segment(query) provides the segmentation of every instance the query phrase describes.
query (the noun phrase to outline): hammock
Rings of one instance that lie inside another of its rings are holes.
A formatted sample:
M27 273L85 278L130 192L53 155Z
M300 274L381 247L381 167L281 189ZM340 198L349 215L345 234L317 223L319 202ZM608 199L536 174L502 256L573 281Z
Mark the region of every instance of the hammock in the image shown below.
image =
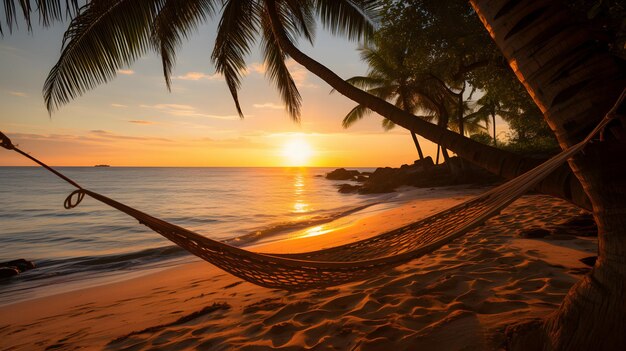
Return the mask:
M332 286L364 279L422 256L435 250L481 225L538 183L574 155L582 150L611 120L618 103L583 141L567 149L530 171L479 196L429 217L397 229L363 240L323 250L294 254L278 254L253 252L220 242L154 217L95 192L83 188L72 180L14 146L9 138L0 132L1 146L27 157L77 188L65 199L64 208L69 209L77 206L82 200L87 195L132 217L182 248L239 278L264 287L291 290L304 290ZM624 92L619 102L625 98Z

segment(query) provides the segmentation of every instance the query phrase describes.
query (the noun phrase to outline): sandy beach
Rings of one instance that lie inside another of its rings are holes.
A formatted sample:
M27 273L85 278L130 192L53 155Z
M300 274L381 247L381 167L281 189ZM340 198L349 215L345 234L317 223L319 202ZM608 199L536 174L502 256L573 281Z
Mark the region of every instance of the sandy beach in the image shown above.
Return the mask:
M499 349L503 342L503 330L508 325L543 316L555 310L569 289L589 268L578 260L596 254L596 238L575 236L563 229L559 224L584 212L560 200L541 195L526 195L468 235L430 254L371 279L332 288L295 293L258 287L227 274L205 262L194 262L141 277L0 307L0 350L88 350L95 349L118 350L303 350L417 350L484 350ZM449 198L411 201L401 206L364 217L330 232L319 229L306 238L281 241L253 248L265 252L293 252L313 250L363 238L392 229L453 205L467 198L467 194ZM539 239L523 239L519 233L531 227L551 230L552 235Z

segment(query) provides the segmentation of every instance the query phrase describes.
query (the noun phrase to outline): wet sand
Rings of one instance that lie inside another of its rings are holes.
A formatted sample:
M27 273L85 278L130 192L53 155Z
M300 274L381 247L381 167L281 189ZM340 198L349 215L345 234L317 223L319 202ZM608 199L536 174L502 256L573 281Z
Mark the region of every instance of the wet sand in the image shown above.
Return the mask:
M231 276L205 262L194 262L130 280L70 292L6 306L0 308L0 349L15 350L51 349L55 350L93 349L158 350L303 350L413 350L417 349L462 350L498 349L503 343L503 329L509 324L543 316L555 310L571 286L590 269L578 260L595 254L597 242L595 238L573 236L569 233L560 233L557 224L584 212L560 200L540 195L526 195L478 229L432 253L374 278L333 288L294 293L258 287ZM292 252L313 250L367 237L397 227L458 203L468 196L461 193L446 199L415 200L400 207L364 217L331 232L259 246L253 249L266 252ZM539 239L522 239L519 233L533 227L552 229L554 235Z

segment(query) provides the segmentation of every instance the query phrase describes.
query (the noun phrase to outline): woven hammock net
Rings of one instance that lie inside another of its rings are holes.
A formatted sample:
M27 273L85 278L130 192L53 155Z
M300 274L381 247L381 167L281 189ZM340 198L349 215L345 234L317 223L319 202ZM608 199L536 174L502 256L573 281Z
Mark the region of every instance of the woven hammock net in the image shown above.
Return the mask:
M606 117L582 142L571 147L526 173L483 194L451 208L405 226L367 239L323 250L294 254L278 254L253 252L217 241L152 216L102 195L83 188L70 179L14 146L4 134L0 133L1 146L17 152L41 165L77 188L65 201L65 208L73 208L87 195L130 216L189 252L244 280L264 287L291 290L302 290L332 286L364 279L429 253L470 231L498 213L516 199L539 183L544 178L578 152L609 122Z

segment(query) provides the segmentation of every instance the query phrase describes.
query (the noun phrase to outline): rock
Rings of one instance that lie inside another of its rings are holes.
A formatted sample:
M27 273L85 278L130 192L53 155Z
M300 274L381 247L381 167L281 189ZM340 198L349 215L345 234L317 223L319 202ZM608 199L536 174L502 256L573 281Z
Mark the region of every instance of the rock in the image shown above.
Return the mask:
M425 170L430 168L434 166L434 163L431 157L429 156L421 160L418 160L414 161L413 166L414 167L419 167Z
M597 260L597 256L589 256L591 257L587 257L580 259L580 263L581 262L586 265L592 267L594 266Z
M341 193L356 193L362 187L358 185L346 184L341 184L338 186L339 190L337 190Z
M0 268L14 268L18 270L18 272L23 272L28 270L33 269L37 266L31 261L30 261L23 259L16 259L18 260L14 260L0 263Z
M348 170L341 168L327 174L326 178L332 180L355 180L363 184L357 191L361 194L373 194L394 192L399 186L412 186L425 188L454 185L471 183L484 184L496 182L500 179L466 162L464 167L461 167L461 160L457 157L452 157L447 164L434 165L432 158L427 157L422 160L418 160L410 165L403 165L399 168L378 168L373 172L359 172L355 170ZM345 186L339 192L352 192L357 188ZM456 172L450 170L454 168Z
M372 173L359 191L362 194L372 194L393 192L398 187L405 184L408 177L410 177L409 173L402 169L396 169L388 167L383 168L378 168Z
M538 238L543 238L552 234L551 233L550 231L542 228L530 228L522 231L519 235L520 237L525 238L533 239Z
M0 279L5 278L9 278L17 275L20 273L18 269L14 267L0 267Z
M326 179L333 180L351 180L355 179L359 174L360 176L360 172L355 170L347 170L344 168L340 168L331 172L326 175Z

